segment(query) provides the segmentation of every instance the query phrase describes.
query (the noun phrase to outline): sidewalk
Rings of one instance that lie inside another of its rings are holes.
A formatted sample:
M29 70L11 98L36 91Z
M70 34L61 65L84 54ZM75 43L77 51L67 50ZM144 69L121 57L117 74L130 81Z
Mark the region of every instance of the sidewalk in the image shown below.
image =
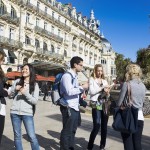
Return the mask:
M59 142L60 132L62 128L61 117L60 110L59 112L59 107L54 105L49 101L42 101L42 97L41 99L38 103L36 110L35 119L35 128L37 136L40 146L40 150L59 150ZM92 129L92 121L91 114L90 114L84 113L86 114L82 114L82 124L78 129L76 134L75 149L76 150L86 150L87 145L90 133ZM12 100L7 99L7 113L5 127L4 134L2 142L2 147L1 145L0 150L13 150L13 133L12 128L9 112ZM112 117L109 118L108 127L108 135L106 147L106 150L123 150L123 146L121 137L119 133L113 130L111 126L112 122ZM143 146L143 150L149 150L150 148L150 119L145 119L145 124L143 134L142 144ZM22 130L23 138L22 138L24 150L31 150L30 144L28 141L28 139L25 131L24 126L22 126ZM99 133L96 138L95 142L95 146L93 150L99 150L100 137L100 133Z

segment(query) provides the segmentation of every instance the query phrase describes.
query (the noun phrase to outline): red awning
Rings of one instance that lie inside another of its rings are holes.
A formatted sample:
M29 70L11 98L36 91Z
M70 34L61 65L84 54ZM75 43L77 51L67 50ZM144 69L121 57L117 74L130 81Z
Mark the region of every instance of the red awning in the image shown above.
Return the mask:
M22 75L22 73L17 71L11 71L13 72L8 72L6 73L6 77L9 79L16 79L17 77L21 77ZM39 81L49 81L54 82L55 81L55 77L53 76L46 77L36 74L36 80Z
M17 77L21 77L22 75L22 73L17 71L13 71L11 72L7 72L5 76L9 79L15 79Z
M45 77L40 75L36 75L36 80L39 81L49 81L54 82L55 81L55 77L53 76Z

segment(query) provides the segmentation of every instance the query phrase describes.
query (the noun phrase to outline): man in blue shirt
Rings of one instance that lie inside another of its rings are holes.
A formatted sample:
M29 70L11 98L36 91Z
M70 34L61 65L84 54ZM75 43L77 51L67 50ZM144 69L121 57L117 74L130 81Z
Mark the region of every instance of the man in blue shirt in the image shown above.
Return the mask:
M60 150L74 150L74 141L75 135L77 128L80 115L79 110L79 94L88 89L88 83L82 84L84 85L79 86L77 75L78 72L82 71L83 67L83 59L77 56L75 56L70 60L70 64L71 68L68 72L70 73L65 73L62 77L60 84L60 92L62 96L63 94L63 98L68 104L69 108L61 106L60 105L60 110L62 114L63 130L62 128L60 139Z

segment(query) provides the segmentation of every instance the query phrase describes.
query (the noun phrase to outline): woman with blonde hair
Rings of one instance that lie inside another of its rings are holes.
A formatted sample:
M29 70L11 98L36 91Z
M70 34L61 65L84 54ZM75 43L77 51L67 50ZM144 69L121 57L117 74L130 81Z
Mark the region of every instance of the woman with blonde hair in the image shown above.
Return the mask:
M104 78L104 73L103 68L101 64L96 64L94 68L93 72L90 79L89 80L89 89L91 102L93 123L93 129L90 135L90 136L87 149L90 150L92 150L94 145L94 141L99 131L100 125L101 127L101 135L100 150L104 150L105 145L106 145L107 127L108 119L108 115L106 115L102 109L102 105L98 100L98 98L103 90L106 92L107 98L109 98L109 88L108 83Z
M124 83L121 90L118 102L118 106L120 106L122 103L124 99L125 95L127 91L127 84L131 85L130 86L131 92L132 105L136 108L138 108L138 128L136 132L132 134L125 133L121 133L122 139L123 139L124 149L127 150L142 150L141 141L142 134L144 123L144 119L143 112L142 110L145 97L146 89L145 85L141 82L142 72L140 66L136 64L129 64L126 68L126 75L125 73L126 82L124 82Z
M6 110L5 106L6 108L6 101L4 97L7 97L8 95L7 91L4 89L5 77L4 73L1 67L1 66L3 63L4 57L4 53L0 51L0 143L1 145L1 141L4 128L5 120Z

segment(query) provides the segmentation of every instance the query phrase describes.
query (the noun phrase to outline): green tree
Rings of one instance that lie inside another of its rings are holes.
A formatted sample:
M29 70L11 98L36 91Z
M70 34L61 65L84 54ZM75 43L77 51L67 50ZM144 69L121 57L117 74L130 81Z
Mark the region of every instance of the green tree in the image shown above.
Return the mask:
M137 62L136 60L137 64L139 64L143 71L143 74L146 75L148 73L150 73L150 46L147 48L139 49L137 52Z
M125 69L128 64L132 62L131 61L129 58L124 58L124 55L117 53L116 54L116 60L115 58L116 70L117 80L122 81L124 80L124 75L126 70Z

